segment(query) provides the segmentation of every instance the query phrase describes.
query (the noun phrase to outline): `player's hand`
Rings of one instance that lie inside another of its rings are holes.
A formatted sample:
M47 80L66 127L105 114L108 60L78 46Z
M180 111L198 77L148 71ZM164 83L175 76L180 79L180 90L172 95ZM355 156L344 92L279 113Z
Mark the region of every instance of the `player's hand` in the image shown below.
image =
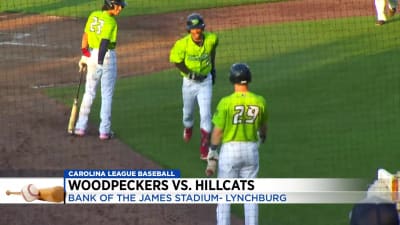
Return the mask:
M95 74L94 72L93 77L95 80L99 80L103 74L103 65L99 64L97 64Z
M208 152L207 159L208 160L218 160L219 158L218 152L217 150L213 150L210 148Z
M210 73L211 73L212 77L212 83L214 86L216 79L216 70L214 69L212 69Z
M79 68L79 72L86 72L87 68L87 65L88 57L84 56L82 56L78 64Z

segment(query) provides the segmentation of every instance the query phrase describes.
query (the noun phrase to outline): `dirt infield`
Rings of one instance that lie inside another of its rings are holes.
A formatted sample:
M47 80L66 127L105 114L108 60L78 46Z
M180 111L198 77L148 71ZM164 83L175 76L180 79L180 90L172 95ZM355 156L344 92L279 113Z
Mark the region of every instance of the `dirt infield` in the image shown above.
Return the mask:
M80 55L80 40L85 20L32 15L10 14L0 14L0 108L0 123L1 127L0 144L0 177L15 176L62 176L62 170L66 168L88 168L111 169L120 168L143 169L160 168L157 164L139 155L117 139L101 143L96 136L96 125L91 125L89 131L90 135L84 138L74 138L67 135L66 126L70 108L44 96L41 87L65 85L78 81L77 65ZM44 205L11 205L1 207L0 224L76 224L83 223L92 225L105 224L193 224L215 224L215 205L93 205L89 206L75 205L50 206ZM120 77L144 74L169 68L168 53L174 41L184 33L185 18L190 11L170 14L119 18L119 27L118 64ZM373 3L369 0L341 0L333 1L311 0L301 0L277 3L204 10L198 10L204 15L208 30L215 31L258 24L279 23L289 21L311 20L327 18L374 15ZM233 218L232 224L243 224L241 220Z

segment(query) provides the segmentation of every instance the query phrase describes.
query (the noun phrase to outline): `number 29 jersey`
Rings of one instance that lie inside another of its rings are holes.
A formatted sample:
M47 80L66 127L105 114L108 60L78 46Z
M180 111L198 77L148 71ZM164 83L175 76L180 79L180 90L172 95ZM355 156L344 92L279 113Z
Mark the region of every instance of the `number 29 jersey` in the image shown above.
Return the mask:
M215 127L222 129L223 131L222 143L231 142L256 142L258 138L257 132L262 125L266 124L268 119L267 105L264 98L251 92L234 92L234 93L221 99L218 104L216 112L214 113L212 121Z

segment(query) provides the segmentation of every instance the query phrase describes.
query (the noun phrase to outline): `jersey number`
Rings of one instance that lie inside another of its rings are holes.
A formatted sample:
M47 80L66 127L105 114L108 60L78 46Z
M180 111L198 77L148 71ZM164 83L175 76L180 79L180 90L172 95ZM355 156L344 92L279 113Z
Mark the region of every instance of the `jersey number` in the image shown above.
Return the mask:
M259 113L259 107L257 106L248 106L247 111L245 111L246 109L246 107L242 105L238 105L234 107L234 108L236 112L234 115L233 120L233 124L240 124L244 123L249 124L253 124L257 117ZM245 113L246 115L244 116L246 116L245 120L242 119L244 115Z
M96 17L93 17L93 20L91 24L90 25L90 31L93 32L98 33L96 34L101 34L101 31L103 27L104 23L104 21Z

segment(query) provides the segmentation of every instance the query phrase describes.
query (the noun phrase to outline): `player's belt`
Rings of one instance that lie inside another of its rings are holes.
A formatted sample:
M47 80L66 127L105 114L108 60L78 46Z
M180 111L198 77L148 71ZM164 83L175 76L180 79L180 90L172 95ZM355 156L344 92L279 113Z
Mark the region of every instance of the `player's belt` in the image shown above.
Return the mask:
M190 77L187 75L185 75L186 78L190 80L192 80L198 82L202 82L208 77L208 73L207 75L198 75L200 74Z

